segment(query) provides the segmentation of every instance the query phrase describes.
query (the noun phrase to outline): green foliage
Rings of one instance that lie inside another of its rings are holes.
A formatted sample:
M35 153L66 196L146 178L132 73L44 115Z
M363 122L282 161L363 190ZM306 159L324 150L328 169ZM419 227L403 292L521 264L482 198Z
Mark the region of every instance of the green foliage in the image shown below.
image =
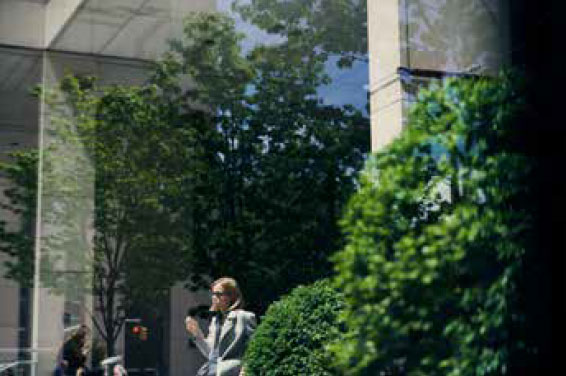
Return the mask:
M324 279L311 285L297 287L288 295L271 305L254 334L248 346L245 357L246 375L285 375L292 376L299 375L326 376L335 374L331 366L331 357L326 348L326 344L339 340L342 334L339 329L337 321L338 314L344 306L342 296Z
M338 67L350 67L355 60L367 61L367 0L333 0L315 1L293 0L258 0L248 1L236 0L233 6L245 20L249 21L268 33L280 35L293 43L299 40L306 54L318 53L325 58L331 55L338 57L337 63Z
M31 287L34 269L34 239L31 235L35 229L37 185L37 151L19 151L9 154L9 162L0 162L0 173L12 185L3 191L5 199L0 205L0 209L5 213L11 213L13 222L11 227L5 219L0 220L0 251L10 256L5 262L6 270L6 277L17 280L22 281L22 286Z
M108 354L113 354L115 342L122 329L127 312L144 302L153 309L161 299L167 298L171 285L186 278L186 264L184 240L187 224L174 206L168 204L170 198L178 196L180 179L185 168L191 168L191 159L198 151L193 147L195 131L207 132L197 127L201 124L198 116L184 120L185 128L181 127L178 104L164 100L156 85L100 87L94 78L79 78L69 75L62 80L56 88L44 91L50 111L50 138L44 153L43 180L44 192L65 192L65 195L58 194L44 204L42 225L51 229L42 240L43 263L55 252L63 253L63 270L80 270L89 277L80 284L75 276L68 278L69 273L61 273L50 279L50 286L66 294L73 293L69 289L83 287L82 295L91 291L95 297L95 308L100 314L93 319L98 331L106 342ZM76 234L93 230L92 238ZM77 239L87 238L88 244L75 244Z
M397 140L369 160L361 177L361 186L348 205L342 224L348 244L333 257L338 274L334 283L344 292L347 306L342 318L348 326L348 337L333 349L344 374L374 375L379 374L438 375L492 375L506 373L510 355L525 345L521 338L511 337L519 329L523 314L517 308L517 287L523 259L529 247L529 233L532 226L532 214L527 206L529 161L517 151L513 135L513 121L523 104L518 80L505 74L495 79L449 79L437 86L422 90L410 116L408 127Z
M154 80L158 86L164 88L174 103L199 103L210 109L210 116L202 119L214 132L199 134L198 147L204 147L210 153L193 158L198 170L186 171L180 201L175 202L192 228L186 239L191 260L190 269L195 286L202 286L202 276L232 275L239 280L253 310L260 313L276 298L298 284L309 283L329 274L328 256L339 247L340 238L336 223L347 197L354 191L355 172L359 169L369 148L369 121L360 111L350 106L324 105L317 95L318 87L330 81L324 70L325 58L313 50L305 53L306 38L293 38L274 46L258 46L243 57L239 47L241 37L235 31L233 22L220 14L195 14L185 21L185 39L173 42L171 52L159 63ZM195 77L194 86L187 89L180 86L187 76Z
M155 308L176 281L189 279L188 286L195 288L208 287L208 279L230 274L240 282L251 309L261 314L272 300L299 284L309 283L330 273L328 256L341 246L337 220L345 201L354 189L355 176L369 148L369 120L353 106L327 106L317 95L318 87L330 81L324 71L325 57L312 51L305 55L306 37L297 37L273 46L259 46L244 56L240 48L242 36L236 32L233 21L221 14L193 14L186 19L183 39L172 42L169 52L153 66L147 82L138 86L101 86L94 77L67 77L52 90L42 90L49 112L46 136L48 146L43 151L43 210L42 223L51 228L42 239L42 253L50 257L58 254L58 270L44 272L53 276L50 285L63 290L95 294L95 323L110 356L127 314L134 308L144 312ZM22 266L23 254L8 244L14 258L13 271ZM18 187L35 192L35 185ZM65 273L68 269L82 273Z
M0 163L0 173L6 182L6 188L2 191L3 199L0 203L3 218L0 222L0 252L10 256L4 261L5 271L4 277L17 281L21 287L32 288L35 269L35 237L37 222L39 155L38 151L34 149L24 149L8 153L6 160ZM70 244L68 233L71 226L61 225L65 220L61 218L62 206L62 201L43 197L43 230L49 229L49 235L42 238L44 250L41 261L40 280L43 284L60 292L65 285L81 286L82 276L73 276L72 282L66 281L56 269L61 262L61 253L56 251L63 247L76 247L78 244ZM42 172L52 171L53 160L44 158L42 165ZM43 176L43 184L47 186L52 185L54 175L46 172ZM72 200L63 200L79 214L76 203L69 204ZM74 189L70 186L58 191L67 194ZM54 210L44 210L49 206ZM70 183L65 179L66 184Z

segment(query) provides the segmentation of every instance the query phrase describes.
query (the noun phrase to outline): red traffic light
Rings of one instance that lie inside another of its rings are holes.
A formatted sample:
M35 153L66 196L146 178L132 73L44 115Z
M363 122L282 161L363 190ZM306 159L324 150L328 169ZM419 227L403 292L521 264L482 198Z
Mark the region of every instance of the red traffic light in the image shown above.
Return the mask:
M148 328L144 326L140 325L136 325L131 328L132 335L136 336L137 338L143 341L147 340L148 338Z

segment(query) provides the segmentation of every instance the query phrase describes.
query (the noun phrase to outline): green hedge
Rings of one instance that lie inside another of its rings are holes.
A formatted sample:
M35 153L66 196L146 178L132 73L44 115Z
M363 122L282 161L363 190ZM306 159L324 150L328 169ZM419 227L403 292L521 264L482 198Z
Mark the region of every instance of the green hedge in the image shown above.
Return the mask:
M516 80L506 75L490 79L450 79L421 93L411 113L407 130L387 148L370 159L361 175L359 192L350 200L342 223L347 239L346 247L333 257L338 272L335 283L344 293L347 308L343 315L348 331L347 337L333 349L344 374L378 375L383 374L434 375L482 375L503 374L508 370L510 356L526 346L519 334L523 315L517 307L517 286L532 224L532 216L528 206L528 184L529 162L518 150L513 141L514 123L523 105Z
M287 376L307 375L312 376L326 376L335 374L331 367L331 357L324 345L340 338L340 332L337 323L338 312L343 308L342 296L333 289L328 281L320 281L311 285L298 287L289 294L270 306L257 329L249 345L245 355L246 375L251 376Z

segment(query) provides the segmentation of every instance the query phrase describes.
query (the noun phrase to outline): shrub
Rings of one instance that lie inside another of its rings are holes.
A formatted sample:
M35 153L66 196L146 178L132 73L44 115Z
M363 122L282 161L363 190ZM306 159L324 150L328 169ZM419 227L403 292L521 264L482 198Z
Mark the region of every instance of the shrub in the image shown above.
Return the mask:
M338 313L343 307L342 296L331 287L329 281L320 281L311 285L297 287L288 295L270 306L257 329L250 343L245 356L246 374L250 376L259 375L266 376L271 375L288 376L307 375L312 376L335 375L330 365L330 355L324 347L328 343L337 340L340 336L337 320Z
M513 140L513 123L523 103L517 89L516 80L507 75L489 79L449 79L437 86L421 92L409 118L409 125L405 132L387 148L370 159L361 176L360 189L351 199L342 222L348 245L333 257L338 273L334 283L344 292L346 307L342 316L348 329L345 340L334 347L335 356L344 374L475 375L504 374L509 366L509 355L526 345L517 335L523 315L517 308L517 284L529 240L532 216L525 204L528 200L527 178L529 162L518 150Z

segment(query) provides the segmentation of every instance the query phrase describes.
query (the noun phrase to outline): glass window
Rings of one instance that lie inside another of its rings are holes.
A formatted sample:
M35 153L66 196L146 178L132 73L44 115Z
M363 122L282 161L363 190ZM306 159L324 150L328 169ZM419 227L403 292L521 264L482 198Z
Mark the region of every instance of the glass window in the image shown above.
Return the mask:
M169 376L238 374L246 344L257 321L261 322L269 308L296 289L336 275L335 255L352 241L342 222L350 198L363 184L359 173L372 152L384 152L409 127L411 110L423 89L443 84L448 77L476 78L496 76L503 68L520 66L531 81L533 113L546 113L549 107L559 108L548 73L563 75L558 59L541 58L537 46L550 56L555 13L523 1L485 0L0 0L0 375L150 375ZM431 220L464 184L456 173L452 179L435 176L420 186L437 199L422 213L398 220L411 230L418 219ZM548 124L521 134L518 147L533 154L561 149L562 133ZM439 145L444 133L424 138L415 155L431 154L430 163L450 155ZM544 155L540 175L554 198L560 196L551 166L558 158ZM562 232L543 228L544 240ZM488 192L478 188L478 202L485 203ZM558 211L547 201L549 214ZM467 141L460 138L453 142L461 146ZM531 20L531 9L541 12Z
M367 18L365 2L243 1L221 0L165 0L7 1L0 1L0 143L2 203L0 229L1 271L0 372L12 374L85 374L119 373L122 366L129 374L194 375L206 360L187 333L185 317L197 317L205 335L210 319L210 282L228 275L238 280L248 310L260 318L271 303L293 288L331 274L329 257L341 244L337 222L344 205L356 185L356 174L369 151Z

